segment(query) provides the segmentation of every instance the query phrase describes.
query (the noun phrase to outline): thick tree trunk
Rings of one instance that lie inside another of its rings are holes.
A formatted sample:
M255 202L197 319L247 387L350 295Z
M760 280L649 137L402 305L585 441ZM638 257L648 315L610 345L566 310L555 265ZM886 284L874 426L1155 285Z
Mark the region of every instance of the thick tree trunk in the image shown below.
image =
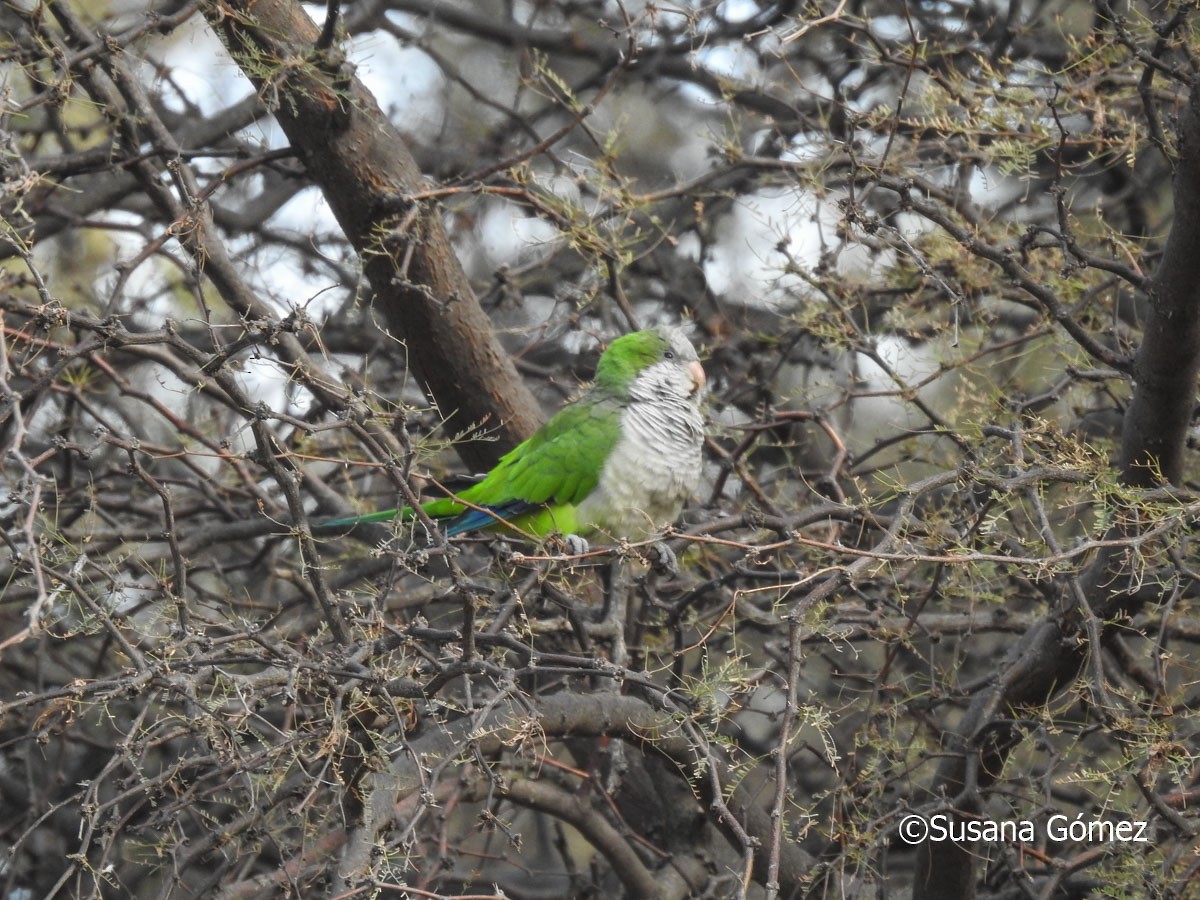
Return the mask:
M1141 486L1180 482L1187 436L1196 402L1196 378L1200 365L1200 89L1195 87L1180 117L1173 187L1173 222L1161 263L1154 277L1149 316L1135 363L1136 390L1125 416L1121 454L1121 474L1126 483Z
M1135 363L1135 389L1125 416L1119 464L1121 481L1135 487L1153 487L1181 480L1187 435L1196 403L1196 380L1200 365L1200 88L1194 88L1179 122L1174 184L1174 219L1163 257L1154 278L1149 315ZM1162 595L1150 584L1139 590L1126 555L1119 546L1103 550L1075 582L1064 582L1058 604L1018 640L993 681L975 696L960 724L942 739L947 755L939 768L932 790L956 809L967 811L976 806L983 791L999 776L1008 754L1021 737L1011 722L1022 707L1039 706L1073 683L1096 648L1089 642L1104 632L1100 623L1158 601ZM927 842L920 847L913 896L919 900L961 900L975 896L975 847ZM1137 523L1127 516L1104 536L1111 542L1136 536Z
M408 198L428 188L402 137L337 52L316 50L320 31L295 0L201 0L202 11L273 112L294 147L300 151L310 177L320 187L346 235L359 254L377 306L389 328L406 343L407 362L444 413L453 413L457 428L483 424L496 440L461 442L457 452L476 471L490 468L499 456L530 435L540 423L539 408L497 340L444 231L438 206Z

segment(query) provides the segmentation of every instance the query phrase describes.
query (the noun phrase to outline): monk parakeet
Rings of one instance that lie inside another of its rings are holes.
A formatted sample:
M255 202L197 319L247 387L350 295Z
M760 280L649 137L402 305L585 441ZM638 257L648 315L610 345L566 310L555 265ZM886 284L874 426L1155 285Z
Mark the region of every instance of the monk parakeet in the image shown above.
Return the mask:
M593 535L632 540L652 536L674 520L700 480L703 420L699 407L706 378L693 346L680 329L662 327L628 334L613 341L597 363L594 383L580 398L561 409L530 438L505 455L486 477L456 495L427 502L421 507L431 518L447 520L448 536L484 529L506 530L541 538L555 532L584 538ZM328 528L414 517L412 509L394 509L325 523Z

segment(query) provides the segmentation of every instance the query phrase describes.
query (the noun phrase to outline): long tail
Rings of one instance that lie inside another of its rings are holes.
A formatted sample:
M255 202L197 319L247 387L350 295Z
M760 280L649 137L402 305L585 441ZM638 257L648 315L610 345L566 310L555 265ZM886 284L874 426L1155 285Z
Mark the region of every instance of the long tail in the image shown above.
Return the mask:
M321 522L318 527L325 529L347 528L362 524L390 521L398 516L411 518L412 512L410 508L399 509L393 508L363 515L347 517Z
M348 528L361 524L385 522L398 518L409 521L415 517L415 512L409 507L388 509L358 516L346 517L320 523L319 527L331 529ZM433 500L423 504L422 508L432 519L445 519L459 515L465 507L452 496Z
M451 496L425 503L422 508L434 520L447 520L446 534L450 536L495 528L507 521L536 508L540 505L517 500L489 507L471 508ZM360 524L384 522L397 518L408 521L416 516L410 507L400 509L395 508L362 515L342 518L320 523L318 528L333 530L351 528Z

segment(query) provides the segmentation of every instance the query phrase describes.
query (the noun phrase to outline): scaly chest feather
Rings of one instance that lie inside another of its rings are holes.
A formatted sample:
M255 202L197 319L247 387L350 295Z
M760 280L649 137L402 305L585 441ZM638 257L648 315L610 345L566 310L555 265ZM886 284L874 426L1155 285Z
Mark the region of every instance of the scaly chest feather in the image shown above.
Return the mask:
M605 462L597 488L578 505L579 522L590 524L594 529L616 538L641 539L654 535L674 520L698 483L702 465L703 420L695 406L688 402L636 402L623 411L621 437Z

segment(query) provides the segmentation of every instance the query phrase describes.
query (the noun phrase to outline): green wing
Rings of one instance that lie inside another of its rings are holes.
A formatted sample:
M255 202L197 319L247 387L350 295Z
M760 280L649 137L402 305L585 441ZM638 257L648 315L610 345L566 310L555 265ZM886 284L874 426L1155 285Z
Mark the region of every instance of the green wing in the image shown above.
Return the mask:
M498 525L497 519L510 521L519 527L531 526L539 535L546 517L533 515L543 509L574 507L595 489L605 462L620 438L620 405L615 399L587 397L562 409L529 439L504 456L484 480L459 493L458 498L488 511L473 510L450 497L425 505L426 512L435 517L458 516L448 529L448 533L455 534ZM563 516L563 527L570 527L574 516Z
M577 529L573 508L595 489L606 460L620 438L621 403L617 398L592 394L562 409L531 437L504 456L490 473L481 481L453 496L431 501L421 507L431 518L453 518L446 531L450 535L503 526L504 521L540 536L552 530L570 532ZM388 521L398 516L407 520L413 517L412 509L391 509L324 523L324 527L346 527L361 523Z

